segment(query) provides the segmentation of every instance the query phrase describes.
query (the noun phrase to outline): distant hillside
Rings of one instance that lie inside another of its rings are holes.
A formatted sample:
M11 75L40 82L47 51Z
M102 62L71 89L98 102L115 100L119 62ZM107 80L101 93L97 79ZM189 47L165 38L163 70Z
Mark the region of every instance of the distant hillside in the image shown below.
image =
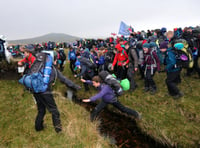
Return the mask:
M58 42L72 42L78 39L79 39L81 38L72 36L62 33L51 33L49 34L48 34L38 37L26 39L16 40L11 40L7 42L10 44L26 44L39 43L51 41Z

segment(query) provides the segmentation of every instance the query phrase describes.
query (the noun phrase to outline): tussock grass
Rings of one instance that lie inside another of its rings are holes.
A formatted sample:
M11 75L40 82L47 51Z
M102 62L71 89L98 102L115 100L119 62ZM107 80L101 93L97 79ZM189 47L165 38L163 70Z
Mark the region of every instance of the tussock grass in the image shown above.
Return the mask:
M28 92L24 92L23 87L13 80L0 80L0 90L1 94L0 105L0 147L43 147L41 148L57 147L61 148L68 147L78 147L76 148L85 147L91 148L112 147L108 143L108 139L102 138L97 131L98 123L91 123L89 119L90 115L85 109L65 99L64 94L67 88L59 82L54 86L54 94L57 105L61 114L61 119L63 127L63 132L60 134L56 134L53 128L50 114L47 113L45 120L46 129L42 132L35 132L34 127L34 121L37 111L36 106L31 96ZM185 93L184 97L178 100L175 100L168 95L167 88L165 83L166 75L165 73L156 74L154 78L158 87L158 91L155 95L151 95L148 93L144 93L142 89L144 85L142 80L140 80L138 75L135 76L136 81L139 86L133 93L127 92L122 96L118 98L123 104L138 111L142 114L142 121L137 122L139 128L146 134L152 137L156 140L170 147L199 147L200 143L200 92L199 90L200 86L199 79L184 77L184 72L182 72L182 82L178 87ZM78 92L78 98L87 98L96 93L92 87L89 92L85 93L83 89ZM67 63L64 73L64 75L83 86L81 82L73 77L69 69ZM114 108L108 108L112 110Z
M52 123L51 115L47 112L45 119L45 123L46 127L44 131L40 132L36 132L34 128L34 121L37 113L37 109L31 95L26 91L24 91L22 86L18 84L16 80L0 80L0 90L1 94L0 105L0 147L5 148L3 147L18 148L16 147L32 148L36 147L40 148L48 148L52 147L59 148L64 148L68 147L79 148L84 147L93 148L111 147L108 143L108 139L101 137L97 130L98 124L97 122L91 123L89 119L89 113L83 108L71 102L65 98L63 96L59 91L54 91L55 99L59 109L61 116L61 120L63 128L63 133L57 134L54 130Z
M155 95L151 95L143 92L144 82L143 80L139 80L139 76L138 72L135 76L135 79L139 87L132 93L127 92L122 96L118 99L125 105L140 112L142 115L142 121L137 122L139 128L147 135L151 137L157 141L167 146L172 147L186 147L184 148L193 147L200 147L200 90L199 92L200 85L200 79L197 79L197 75L190 77L184 76L187 71L183 70L181 75L182 81L178 86L180 90L184 92L184 97L178 100L174 100L171 96L168 95L167 87L165 83L166 73L157 73L154 77L158 90L158 91ZM92 87L91 90L86 93L82 90L78 93L78 98L88 98L92 95L96 93ZM64 74L71 79L72 79L83 86L78 79L74 79L70 71L65 68Z
M120 97L120 99L125 105L137 110L141 113L143 118L141 122L137 122L140 129L148 135L168 146L177 147L197 147L200 143L200 107L199 109L200 103L200 94L199 89L200 85L199 83L199 79L184 77L182 74L182 82L179 86L180 90L184 91L184 97L178 100L174 100L173 98L168 95L167 86L166 88L165 82L166 74L162 73L163 74L156 74L154 78L158 87L158 93L154 95L150 95L149 93L144 93L142 90L144 85L142 81L138 80L136 75L136 80L140 87L131 94L127 92L124 96Z

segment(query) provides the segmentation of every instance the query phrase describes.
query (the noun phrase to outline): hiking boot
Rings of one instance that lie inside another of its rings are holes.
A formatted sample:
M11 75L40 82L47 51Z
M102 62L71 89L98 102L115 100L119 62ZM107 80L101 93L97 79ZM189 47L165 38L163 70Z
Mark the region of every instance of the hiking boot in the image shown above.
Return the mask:
M179 99L184 96L183 92L180 92L176 95L172 97L175 99Z
M138 87L137 83L134 88L130 88L129 91L130 92L136 91L134 90Z
M55 129L56 133L60 133L62 131L62 127L55 127Z
M137 120L141 120L142 118L142 117L140 113L136 111L137 113L137 117L134 118Z
M151 95L153 95L158 91L155 89L151 89L150 92Z
M147 87L145 87L144 90L144 92L148 92L150 89Z

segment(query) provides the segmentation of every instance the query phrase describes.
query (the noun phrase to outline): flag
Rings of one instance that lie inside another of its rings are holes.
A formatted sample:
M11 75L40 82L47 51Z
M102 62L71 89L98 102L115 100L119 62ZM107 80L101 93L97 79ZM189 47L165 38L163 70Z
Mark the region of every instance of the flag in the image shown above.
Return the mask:
M132 26L131 25L128 29L129 32L132 33L134 32L134 30Z
M111 33L111 35L116 36L118 34L114 33Z
M126 25L122 20L120 24L119 33L117 34L126 35L124 36L129 35L130 35L130 31L129 30L130 26Z

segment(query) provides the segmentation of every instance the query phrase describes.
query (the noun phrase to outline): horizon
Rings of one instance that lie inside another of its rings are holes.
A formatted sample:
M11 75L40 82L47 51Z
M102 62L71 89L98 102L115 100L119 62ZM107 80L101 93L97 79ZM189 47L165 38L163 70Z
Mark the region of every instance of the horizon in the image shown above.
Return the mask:
M102 1L94 0L76 0L72 1L60 0L56 1L52 0L19 0L15 1L11 0L6 0L1 3L2 7L0 10L1 22L0 33L6 36L8 40L18 40L36 37L50 33L62 33L83 38L88 38L109 37L111 33L118 33L120 22L124 21L127 25L131 25L135 31L154 29L165 27L171 30L174 28L200 25L198 7L200 4L199 0L175 0L162 1L156 0L148 1L142 0L138 1L126 0L100 0Z
M85 37L81 37L73 35L67 33L59 32L48 32L50 33L43 34L36 36L24 38L12 39L8 39L7 36L5 36L8 41L12 41L23 40L31 39L40 37L53 34L62 34L71 36L77 38L84 39L88 39L92 38L90 39L105 38L112 37L111 32L110 35L106 36L93 36L89 37L91 36ZM139 32L144 30L146 33L147 30L151 30L160 29L162 28L155 28L153 29L147 29L145 30L145 29L135 31L133 32L137 32L139 31ZM173 31L174 28L181 28L183 29L184 27L176 27L172 27L169 29L166 27L169 32L169 30ZM194 25L192 26L193 25L184 26L186 27L193 26L191 27L195 27L200 26L200 25L196 24L198 25ZM117 34L117 36L122 36L119 34Z

